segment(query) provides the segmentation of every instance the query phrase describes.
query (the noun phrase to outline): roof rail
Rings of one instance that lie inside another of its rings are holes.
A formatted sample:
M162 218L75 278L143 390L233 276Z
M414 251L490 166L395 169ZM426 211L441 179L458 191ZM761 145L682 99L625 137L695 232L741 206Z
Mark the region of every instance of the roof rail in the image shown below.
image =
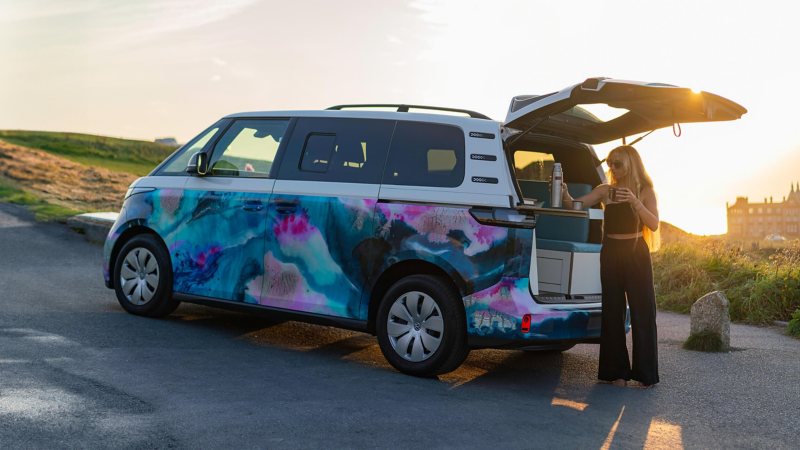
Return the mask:
M493 120L489 117L480 113L468 110L442 107L416 105L396 104L351 104L349 105L339 105L326 108L326 110L339 110L353 108L368 108L385 107L397 108L397 112L409 112L409 108L418 109L423 109L437 111L457 112L469 115L468 117L489 120Z

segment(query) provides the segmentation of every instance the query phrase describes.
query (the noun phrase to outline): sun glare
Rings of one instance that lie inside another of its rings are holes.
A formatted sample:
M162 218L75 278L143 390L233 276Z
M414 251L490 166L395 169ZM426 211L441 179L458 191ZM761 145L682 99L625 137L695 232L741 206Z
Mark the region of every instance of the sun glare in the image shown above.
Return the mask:
M582 104L579 106L592 114L601 120L605 122L612 120L623 115L629 111L625 109L612 107L605 104Z

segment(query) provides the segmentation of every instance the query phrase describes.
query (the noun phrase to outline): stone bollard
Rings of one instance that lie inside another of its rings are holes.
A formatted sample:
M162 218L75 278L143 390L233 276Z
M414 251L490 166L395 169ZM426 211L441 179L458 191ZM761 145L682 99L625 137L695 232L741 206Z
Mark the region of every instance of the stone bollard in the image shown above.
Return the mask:
M693 336L703 332L708 332L712 333L720 338L723 347L721 350L727 352L730 348L730 327L729 302L725 295L722 291L715 291L705 295L695 302L691 309L691 324L690 335Z

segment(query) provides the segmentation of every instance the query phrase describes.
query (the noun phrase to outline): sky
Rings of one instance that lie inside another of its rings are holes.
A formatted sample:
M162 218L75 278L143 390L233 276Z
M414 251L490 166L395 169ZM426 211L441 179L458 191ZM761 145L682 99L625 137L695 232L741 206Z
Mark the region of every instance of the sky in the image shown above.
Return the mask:
M771 196L778 202L800 178L800 128L795 108L800 102L800 35L795 31L800 3L785 1L570 1L382 1L151 0L125 1L65 0L1 0L0 5L0 128L80 132L147 140L173 136L183 143L224 115L244 111L315 109L346 103L406 103L473 109L502 122L512 96L549 93L597 76L673 84L711 92L738 102L750 111L739 121L683 125L680 139L669 129L658 130L637 145L658 193L661 218L697 235L726 233L726 202L734 203L737 196L748 196L753 203ZM619 141L595 147L601 160Z

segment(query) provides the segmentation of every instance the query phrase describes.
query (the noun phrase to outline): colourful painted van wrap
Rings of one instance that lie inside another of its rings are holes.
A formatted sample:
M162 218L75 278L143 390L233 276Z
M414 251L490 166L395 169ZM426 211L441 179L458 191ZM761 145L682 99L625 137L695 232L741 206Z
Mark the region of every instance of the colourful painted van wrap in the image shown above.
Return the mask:
M163 240L169 251L173 268L173 290L178 292L227 300L255 302L260 295L260 286L253 285L252 280L263 273L264 243L264 232L266 221L266 211L246 207L255 202L268 202L269 194L162 189L132 196L125 202L126 222L115 224L106 242L105 251L107 261L119 235L129 228L135 226L143 226L154 230Z
M306 196L290 196L248 193L191 191L161 189L131 197L124 203L124 214L113 228L105 245L105 278L110 279L108 263L119 236L131 227L140 226L152 229L163 239L169 251L173 267L175 292L366 321L372 287L381 273L393 265L405 261L427 261L440 267L455 280L464 299L469 333L476 336L509 339L567 339L599 336L599 327L589 326L591 312L567 309L549 310L536 303L530 294L528 274L530 269L533 231L481 225L474 220L466 208L412 205L378 202L371 199ZM533 319L530 333L520 331L522 317L530 313Z
M534 339L555 340L600 337L599 321L600 317L600 310L587 311L576 309L560 308L556 310L544 308L533 300L529 288L529 278L516 278L504 277L500 282L493 286L465 297L464 302L467 317L468 333L476 336L506 339ZM522 318L527 314L531 315L530 331L524 334L521 330Z
M262 305L347 318L358 319L365 278L362 268L370 248L375 201L370 199L314 196L276 195L270 201L266 231L266 253L264 259L265 270L254 282L263 277L263 289L257 303Z

